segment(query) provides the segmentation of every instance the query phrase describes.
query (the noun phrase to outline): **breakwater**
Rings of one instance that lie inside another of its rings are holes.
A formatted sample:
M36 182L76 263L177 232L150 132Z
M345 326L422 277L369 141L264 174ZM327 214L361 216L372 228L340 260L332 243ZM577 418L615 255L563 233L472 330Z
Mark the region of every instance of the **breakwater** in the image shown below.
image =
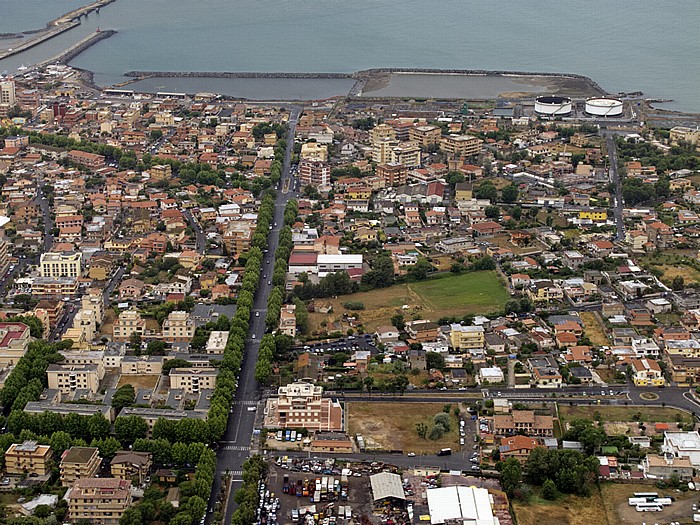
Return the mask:
M154 77L159 78L284 78L307 79L343 79L354 78L354 74L346 73L266 73L244 72L169 72L147 71L129 71L123 76L140 79L150 78Z
M58 55L37 65L41 66L56 62L66 64L81 53L97 43L112 36L118 32L114 30L106 30L102 31L96 32L81 40Z

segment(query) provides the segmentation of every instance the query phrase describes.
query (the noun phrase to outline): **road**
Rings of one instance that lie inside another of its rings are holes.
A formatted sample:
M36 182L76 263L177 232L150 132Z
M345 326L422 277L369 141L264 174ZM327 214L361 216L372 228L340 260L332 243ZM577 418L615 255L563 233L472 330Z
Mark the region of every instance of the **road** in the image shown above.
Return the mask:
M623 214L623 210L622 185L618 167L618 161L615 143L613 135L606 135L606 143L610 165L609 170L611 180L615 187L615 200L613 208L613 212L616 226L616 240L621 241L625 238Z
M239 377L239 383L223 440L219 442L217 457L217 469L208 506L208 511L214 508L221 489L221 475L227 470L232 476L232 488L224 507L224 523L229 524L236 507L233 495L241 485L242 464L251 455L250 446L257 414L253 409L260 403L261 388L254 375L260 342L265 332L265 315L268 298L272 288L271 281L263 275L272 275L274 264L274 254L278 246L280 232L284 222L284 211L287 201L295 196L291 192L278 192L275 203L273 227L268 236L268 251L265 255L258 289L255 295L248 337L245 347L245 354ZM283 166L281 184L285 183L290 176L290 164L294 141L295 126L302 111L302 107L292 107L287 138L287 146ZM207 511L206 520L207 525L212 522L213 514Z
M43 193L42 188L43 181L37 178L36 182L37 184L37 202L39 203L42 215L44 226L44 235L43 252L47 252L51 249L54 240L51 232L54 226L51 217L49 203Z
M194 232L196 239L196 251L201 255L205 255L206 243L206 237L199 223L193 215L189 209L185 209L183 213L188 223Z

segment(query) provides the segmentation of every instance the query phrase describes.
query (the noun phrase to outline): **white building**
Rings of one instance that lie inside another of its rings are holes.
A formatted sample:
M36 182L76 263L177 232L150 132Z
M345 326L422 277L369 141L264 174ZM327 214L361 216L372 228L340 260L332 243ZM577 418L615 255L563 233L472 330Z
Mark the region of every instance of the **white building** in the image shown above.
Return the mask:
M479 381L481 384L494 383L499 383L504 381L504 375L502 369L498 367L486 367L479 370Z
M317 257L318 277L324 277L331 273L342 272L351 269L362 269L363 265L363 258L362 254L339 254L335 255L319 254Z
M686 432L676 432L666 431L664 434L664 442L662 446L662 452L671 453L676 457L687 457L696 469L700 467L700 435L698 431Z
M431 525L441 525L447 523L460 523L464 525L498 525L498 519L494 516L490 496L487 489L483 488L459 486L452 486L426 490Z

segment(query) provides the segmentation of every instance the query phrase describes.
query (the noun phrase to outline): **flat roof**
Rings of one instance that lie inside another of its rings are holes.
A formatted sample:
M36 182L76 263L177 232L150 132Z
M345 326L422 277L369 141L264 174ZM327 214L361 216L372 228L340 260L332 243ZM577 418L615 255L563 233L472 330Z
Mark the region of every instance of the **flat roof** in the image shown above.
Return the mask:
M452 521L460 522L464 525L496 525L498 522L494 517L489 496L487 489L474 487L457 486L426 490L431 523L437 525Z
M370 476L370 480L372 491L374 501L390 497L398 499L405 500L405 494L402 483L401 478L398 474L394 474L386 472L381 473Z

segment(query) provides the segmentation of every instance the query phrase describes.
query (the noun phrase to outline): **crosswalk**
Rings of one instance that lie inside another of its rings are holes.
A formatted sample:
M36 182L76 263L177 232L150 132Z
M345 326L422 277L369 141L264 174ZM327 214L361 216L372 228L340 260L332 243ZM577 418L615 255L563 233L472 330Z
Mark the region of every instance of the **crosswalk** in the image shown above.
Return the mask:
M233 405L252 406L256 406L259 402L255 400L238 400L233 402Z
M233 476L242 476L243 472L242 470L226 470L225 473L230 475ZM235 481L242 481L240 480L232 480Z
M251 447L232 445L226 445L222 447L223 450L228 451L249 451Z

